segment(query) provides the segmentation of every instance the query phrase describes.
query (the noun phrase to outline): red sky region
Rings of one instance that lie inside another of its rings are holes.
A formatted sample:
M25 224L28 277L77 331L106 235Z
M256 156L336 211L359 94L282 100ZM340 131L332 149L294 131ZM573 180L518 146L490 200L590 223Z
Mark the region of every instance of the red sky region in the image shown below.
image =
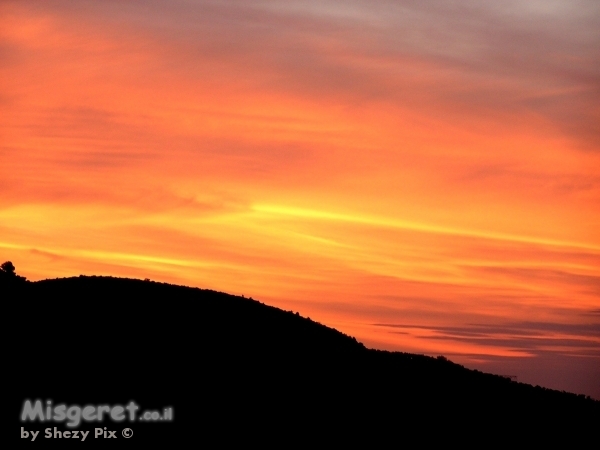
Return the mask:
M5 1L0 4L0 257L14 262L19 273L33 280L87 274L147 278L241 294L296 311L354 336L370 347L446 356L471 368L518 377L519 381L600 397L600 64L600 4L595 1L462 1L444 5L431 1L227 1L115 2Z

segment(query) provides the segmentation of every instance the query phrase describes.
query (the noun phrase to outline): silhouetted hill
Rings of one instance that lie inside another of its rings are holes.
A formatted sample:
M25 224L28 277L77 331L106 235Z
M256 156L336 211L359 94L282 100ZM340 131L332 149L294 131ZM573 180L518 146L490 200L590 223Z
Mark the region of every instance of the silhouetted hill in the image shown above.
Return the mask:
M218 292L131 279L84 276L35 282L0 280L5 326L15 330L10 339L7 366L10 373L10 415L20 414L25 399L53 400L53 405L124 405L133 399L143 410L173 407L173 422L82 422L80 429L92 429L99 426L118 431L118 443L130 445L152 442L201 444L217 439L220 446L232 442L274 442L285 446L296 441L316 439L333 444L361 440L376 444L394 440L425 443L434 440L476 441L481 432L498 439L524 435L540 439L562 434L578 437L593 434L600 422L600 403L584 397L518 383L503 377L472 371L444 359L404 353L369 350L351 337L303 317L249 299ZM65 422L15 422L15 430L55 427L66 431ZM135 436L128 440L120 437L121 429L130 426ZM68 440L44 439L42 444L64 444ZM86 445L105 441L92 438Z

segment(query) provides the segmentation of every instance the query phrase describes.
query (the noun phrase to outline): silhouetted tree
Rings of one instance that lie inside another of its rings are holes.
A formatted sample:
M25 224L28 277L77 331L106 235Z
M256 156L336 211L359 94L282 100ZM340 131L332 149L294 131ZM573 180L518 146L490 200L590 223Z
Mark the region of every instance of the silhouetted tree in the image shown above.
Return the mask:
M11 282L13 281L17 281L21 282L26 281L25 277L20 276L16 274L16 269L12 262L7 261L0 265L0 281L7 281Z
M5 275L12 276L16 276L15 270L16 270L14 265L10 261L6 261L8 262L4 262L0 267L0 269Z

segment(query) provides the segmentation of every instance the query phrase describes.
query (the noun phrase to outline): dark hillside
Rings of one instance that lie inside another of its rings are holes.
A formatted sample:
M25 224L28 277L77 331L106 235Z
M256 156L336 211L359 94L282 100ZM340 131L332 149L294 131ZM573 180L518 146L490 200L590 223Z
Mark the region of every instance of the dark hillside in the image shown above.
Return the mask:
M247 299L212 291L137 280L102 277L81 277L33 282L0 280L0 294L9 314L4 314L4 324L15 330L9 348L7 366L13 376L10 387L10 414L20 413L25 399L52 399L53 404L126 404L133 399L143 410L173 407L173 422L127 422L81 423L81 430L105 425L109 430L130 426L136 435L129 440L119 438L118 443L177 442L200 443L216 436L221 443L271 439L286 435L286 439L318 439L386 441L408 433L425 432L423 439L444 438L458 432L469 440L473 429L505 437L520 432L538 436L548 433L582 436L593 433L600 419L600 403L580 396L517 383L505 378L466 369L442 358L369 350L353 338L298 315ZM18 422L15 426L41 430L55 426L65 430L65 423Z

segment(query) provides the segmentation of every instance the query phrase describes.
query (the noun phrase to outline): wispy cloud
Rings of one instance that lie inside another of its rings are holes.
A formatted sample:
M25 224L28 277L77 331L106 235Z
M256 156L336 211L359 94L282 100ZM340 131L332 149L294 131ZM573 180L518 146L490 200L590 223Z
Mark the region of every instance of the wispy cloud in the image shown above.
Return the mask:
M600 168L600 6L596 0L504 2L466 0L451 2L405 0L175 1L118 2L84 0L33 2L5 1L0 3L0 253L30 279L82 273L146 277L252 295L302 312L381 348L464 356L491 364L499 357L544 381L554 356L565 367L580 367L589 375L596 356L600 269L599 211ZM600 394L592 376L559 378L558 387ZM542 361L537 376L530 359ZM405 324L404 328L375 326L371 324Z

